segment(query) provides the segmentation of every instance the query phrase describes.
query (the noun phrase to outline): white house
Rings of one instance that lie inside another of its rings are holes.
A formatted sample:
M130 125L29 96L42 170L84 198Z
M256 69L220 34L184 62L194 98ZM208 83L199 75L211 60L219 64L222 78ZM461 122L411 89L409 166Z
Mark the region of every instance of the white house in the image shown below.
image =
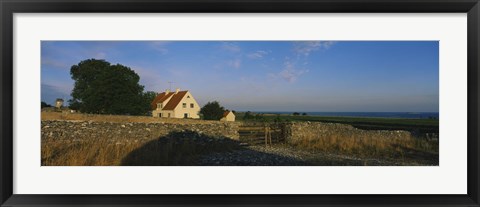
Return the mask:
M151 104L152 110L152 117L178 118L192 118L196 119L200 118L199 115L200 107L192 95L189 91L180 91L178 88L175 92L171 92L168 90L157 95L157 97L153 100Z
M235 117L234 113L228 110L224 112L223 117L219 120L222 121L235 121Z

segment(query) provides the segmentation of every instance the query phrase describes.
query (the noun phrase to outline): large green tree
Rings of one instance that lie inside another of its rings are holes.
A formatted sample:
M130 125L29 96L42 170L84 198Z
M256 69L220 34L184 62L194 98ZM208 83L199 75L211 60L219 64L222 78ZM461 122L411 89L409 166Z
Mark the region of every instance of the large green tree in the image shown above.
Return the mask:
M212 101L214 102L209 102L202 107L200 111L200 112L203 116L203 119L208 120L219 120L223 117L223 113L225 112L224 106L223 108L217 101Z
M130 68L119 64L113 65L104 60L89 59L80 62L80 63L71 67L70 73L72 78L75 82L74 88L71 94L72 98L69 102L71 108L77 109L85 113L110 114L119 114L142 115L146 114L150 109L150 93L143 93L144 87L139 84L140 77Z
M150 105L156 97L159 94L153 91L148 91L143 94L145 101L145 102L149 104L149 108L150 107L152 106ZM148 109L151 110L151 108Z
M149 104L155 99L158 94L159 93L157 93L153 91L148 91L144 93L144 97Z
M43 101L41 101L41 108L52 107L52 106Z

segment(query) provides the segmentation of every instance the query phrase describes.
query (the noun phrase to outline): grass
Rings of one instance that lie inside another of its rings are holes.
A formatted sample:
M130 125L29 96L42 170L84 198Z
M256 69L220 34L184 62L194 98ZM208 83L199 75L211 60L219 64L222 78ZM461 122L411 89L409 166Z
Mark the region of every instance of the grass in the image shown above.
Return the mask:
M95 137L83 140L68 140L42 139L42 146L41 150L42 156L41 166L115 166L122 165L145 166L180 165L195 165L197 159L204 155L211 153L218 152L232 151L240 147L238 143L227 138L213 138L190 131L184 132L175 132L171 133L166 136L150 140L132 140L126 139L112 140Z
M324 137L305 137L299 140L294 140L291 144L296 147L314 151L318 151L357 157L362 158L372 158L396 160L400 162L412 162L412 161L428 163L434 165L438 165L438 140L429 140L416 138L406 133L398 133L392 132L391 136L387 138L383 135L372 133L367 134L359 133L344 133L338 132Z
M109 139L101 137L92 137L85 139L65 140L53 138L42 137L41 142L41 162L43 166L106 166L129 165L191 165L195 163L194 160L205 154L233 150L239 145L232 140L214 138L194 133L186 132L173 132L166 136L153 139L138 139L134 140L124 136L119 136L114 139ZM184 119L156 118L144 116L106 115L73 113L57 112L41 112L41 120L77 120L103 122L130 123L130 122L153 123L203 124L210 122L219 122L215 121Z

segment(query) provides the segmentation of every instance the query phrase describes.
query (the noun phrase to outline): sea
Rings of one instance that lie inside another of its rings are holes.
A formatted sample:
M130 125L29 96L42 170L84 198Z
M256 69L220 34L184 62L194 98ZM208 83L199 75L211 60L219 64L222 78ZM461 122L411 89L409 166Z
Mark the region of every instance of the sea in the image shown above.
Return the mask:
M434 118L439 119L439 112L304 112L298 111L299 114L305 113L308 115L318 116L337 117L362 117L383 118L401 118L430 119ZM295 112L254 112L257 113L280 114L292 114Z

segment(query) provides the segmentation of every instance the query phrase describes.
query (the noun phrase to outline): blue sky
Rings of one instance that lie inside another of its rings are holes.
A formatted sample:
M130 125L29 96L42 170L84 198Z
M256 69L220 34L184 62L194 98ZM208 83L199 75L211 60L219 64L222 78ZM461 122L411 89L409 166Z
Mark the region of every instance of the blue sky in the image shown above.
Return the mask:
M256 111L355 112L439 112L439 43L435 41L231 41L75 41L42 41L41 46L41 100L52 104L56 98L68 99L74 83L70 76L70 67L88 58L103 59L113 64L120 64L130 67L140 76L140 84L144 85L146 90L160 92L169 88L169 82L173 82L172 89L190 90L200 105L216 100L228 109L240 111L250 110Z

